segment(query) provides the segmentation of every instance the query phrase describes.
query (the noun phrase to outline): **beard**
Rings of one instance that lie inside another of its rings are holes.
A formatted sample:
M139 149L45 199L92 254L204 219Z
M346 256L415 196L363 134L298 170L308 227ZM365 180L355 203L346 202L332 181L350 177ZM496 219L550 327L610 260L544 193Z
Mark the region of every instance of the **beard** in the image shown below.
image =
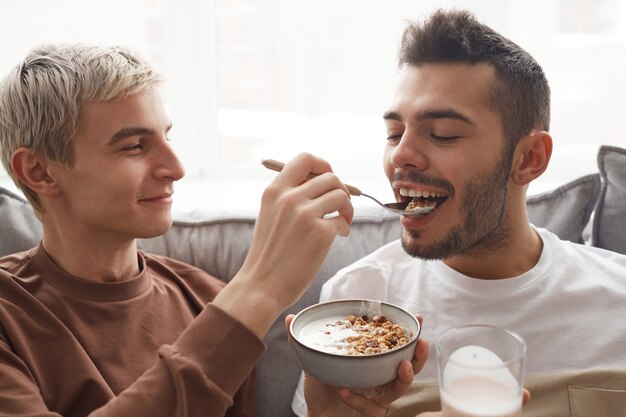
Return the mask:
M461 204L461 222L455 226L441 239L429 244L419 244L421 232L404 229L401 237L402 246L406 253L413 257L429 260L444 259L459 255L479 257L487 255L510 240L511 233L510 229L504 221L507 195L507 184L512 160L505 153L493 170L472 178L465 187Z

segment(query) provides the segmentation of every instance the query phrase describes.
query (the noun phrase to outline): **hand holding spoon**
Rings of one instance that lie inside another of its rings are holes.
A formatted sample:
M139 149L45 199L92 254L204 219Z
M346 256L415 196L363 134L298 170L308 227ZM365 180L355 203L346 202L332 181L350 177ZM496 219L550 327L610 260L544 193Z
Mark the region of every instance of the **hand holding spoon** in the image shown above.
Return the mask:
M346 187L352 196L363 196L369 198L390 212L396 214L408 216L420 216L428 213L436 207L434 206L417 207L410 210L405 210L410 201L384 204L372 196L362 192L356 187L345 184ZM262 160L262 164L268 169L280 172L284 166L284 163L270 159ZM306 178L309 179L313 178L318 175L312 173Z

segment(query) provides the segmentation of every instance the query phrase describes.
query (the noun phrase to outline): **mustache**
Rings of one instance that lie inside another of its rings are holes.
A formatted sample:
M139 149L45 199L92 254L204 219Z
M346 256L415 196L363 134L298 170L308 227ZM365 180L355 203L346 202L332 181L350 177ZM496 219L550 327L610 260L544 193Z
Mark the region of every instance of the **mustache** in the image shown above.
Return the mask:
M400 181L407 181L419 183L432 186L441 189L446 190L447 193L451 195L454 191L453 185L444 179L431 177L424 174L420 172L413 170L405 170L401 171L396 171L392 174L391 178L391 182Z

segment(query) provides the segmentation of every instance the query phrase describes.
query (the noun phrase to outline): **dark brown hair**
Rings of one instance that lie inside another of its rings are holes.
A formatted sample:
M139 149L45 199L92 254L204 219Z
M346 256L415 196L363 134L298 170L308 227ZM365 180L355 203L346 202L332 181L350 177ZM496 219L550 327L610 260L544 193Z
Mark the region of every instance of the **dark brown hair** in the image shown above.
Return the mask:
M410 23L403 34L399 55L399 66L409 65L418 66L429 63L465 63L469 64L486 63L491 65L496 69L497 79L490 91L488 103L500 116L507 144L506 149L510 157L519 139L535 128L548 131L550 119L550 89L543 70L531 55L518 45L478 21L470 12L463 10L438 10L422 24Z

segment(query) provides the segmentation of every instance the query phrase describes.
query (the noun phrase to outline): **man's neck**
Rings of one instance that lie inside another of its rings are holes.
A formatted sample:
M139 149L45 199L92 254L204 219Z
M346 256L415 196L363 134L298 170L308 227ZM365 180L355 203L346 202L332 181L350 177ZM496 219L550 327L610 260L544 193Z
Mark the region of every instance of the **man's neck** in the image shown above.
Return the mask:
M515 228L508 241L496 249L479 255L459 255L444 260L445 264L457 271L469 277L481 279L501 279L519 276L533 268L539 261L543 248L543 241L530 224L526 223Z
M69 274L88 280L98 282L114 282L127 280L133 278L140 272L137 254L136 239L108 238L101 236L87 238L79 233L60 233L44 223L44 230L42 242L46 252L59 267Z

